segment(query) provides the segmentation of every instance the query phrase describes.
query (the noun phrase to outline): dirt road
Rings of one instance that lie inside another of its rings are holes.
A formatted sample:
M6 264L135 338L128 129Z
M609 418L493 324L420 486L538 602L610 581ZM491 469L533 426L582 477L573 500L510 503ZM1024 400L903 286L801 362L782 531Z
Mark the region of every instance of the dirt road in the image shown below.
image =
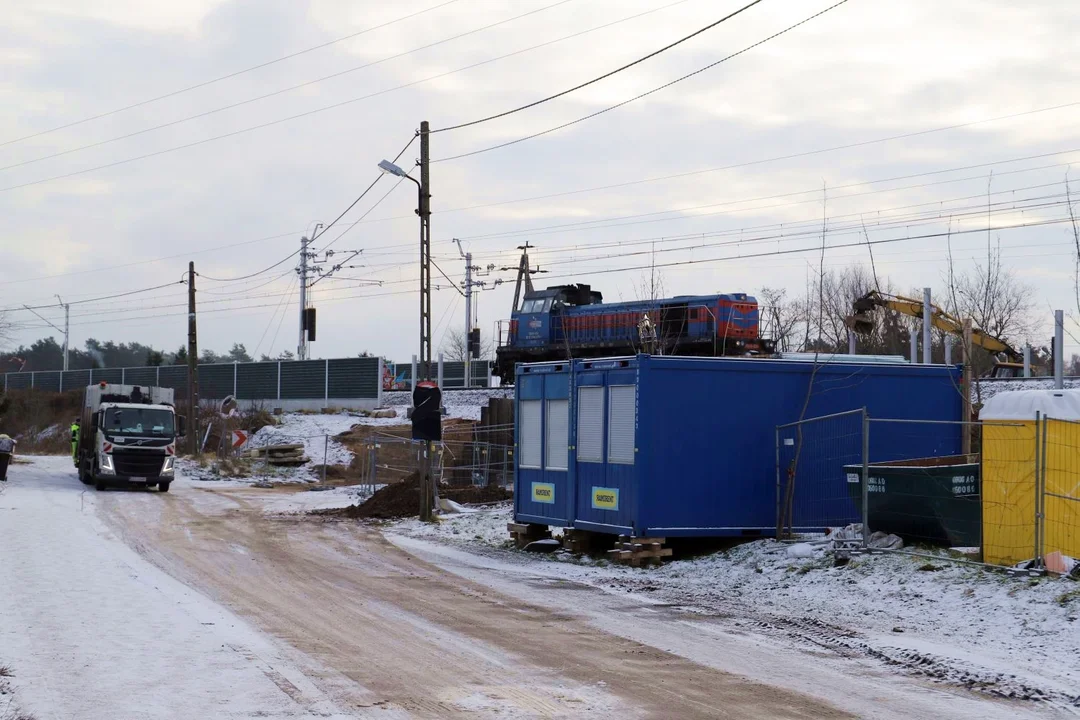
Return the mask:
M40 718L369 718L866 718L873 720L942 717L973 720L1049 717L1042 710L929 686L864 662L835 663L829 654L794 650L739 628L634 596L604 592L545 573L542 561L507 568L499 560L381 531L379 527L281 514L300 501L284 492L178 480L169 494L146 491L93 492L78 483L66 458L39 458L12 471L12 482L0 487L0 664L15 668L16 700ZM329 493L305 493L309 506Z
M357 710L376 706L399 710L409 717L467 717L831 718L845 715L821 702L698 665L652 647L601 632L557 609L520 602L438 569L389 544L378 531L358 524L264 515L251 489L211 490L191 488L162 497L153 493L109 493L97 499L104 516L133 547L175 576L230 606L262 629L317 661L324 675L314 679L340 708ZM302 692L288 690L303 705Z

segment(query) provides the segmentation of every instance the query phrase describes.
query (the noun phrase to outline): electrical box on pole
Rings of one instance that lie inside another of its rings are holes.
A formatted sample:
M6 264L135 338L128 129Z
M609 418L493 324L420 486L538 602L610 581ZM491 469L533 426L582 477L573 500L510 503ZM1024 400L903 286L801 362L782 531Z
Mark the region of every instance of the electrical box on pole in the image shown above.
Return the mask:
M472 328L468 334L468 355L473 359L480 359L481 347L480 328Z
M303 329L306 334L306 339L308 342L312 342L316 340L316 308L305 308L303 316Z

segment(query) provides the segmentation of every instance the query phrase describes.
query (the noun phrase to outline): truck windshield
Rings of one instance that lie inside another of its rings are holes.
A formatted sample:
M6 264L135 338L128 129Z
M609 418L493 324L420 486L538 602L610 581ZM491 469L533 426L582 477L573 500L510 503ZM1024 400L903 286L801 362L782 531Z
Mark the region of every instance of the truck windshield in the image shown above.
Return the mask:
M114 408L105 411L104 428L106 432L123 434L171 436L173 432L173 414L170 410L145 408Z

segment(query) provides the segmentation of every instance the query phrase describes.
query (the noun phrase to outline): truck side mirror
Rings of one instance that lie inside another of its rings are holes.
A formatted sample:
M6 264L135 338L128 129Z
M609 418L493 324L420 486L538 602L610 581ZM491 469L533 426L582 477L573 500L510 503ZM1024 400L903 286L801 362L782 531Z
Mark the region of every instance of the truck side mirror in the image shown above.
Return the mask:
M178 436L182 437L186 436L186 416L179 415L176 416L177 426L177 432Z

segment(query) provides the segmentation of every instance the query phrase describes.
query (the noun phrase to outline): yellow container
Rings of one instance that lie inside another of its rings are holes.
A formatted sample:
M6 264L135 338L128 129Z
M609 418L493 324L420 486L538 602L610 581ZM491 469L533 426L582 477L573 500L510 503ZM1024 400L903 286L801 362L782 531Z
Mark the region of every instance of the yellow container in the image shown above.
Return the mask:
M983 560L990 564L1011 565L1055 552L1080 559L1080 391L1029 390L1000 393L987 401L979 417L984 421L982 457L983 529ZM1045 425L1045 488L1037 497L1036 473L1043 441L1036 427L1036 416L1049 418ZM1037 550L1037 500L1042 502L1043 521Z

